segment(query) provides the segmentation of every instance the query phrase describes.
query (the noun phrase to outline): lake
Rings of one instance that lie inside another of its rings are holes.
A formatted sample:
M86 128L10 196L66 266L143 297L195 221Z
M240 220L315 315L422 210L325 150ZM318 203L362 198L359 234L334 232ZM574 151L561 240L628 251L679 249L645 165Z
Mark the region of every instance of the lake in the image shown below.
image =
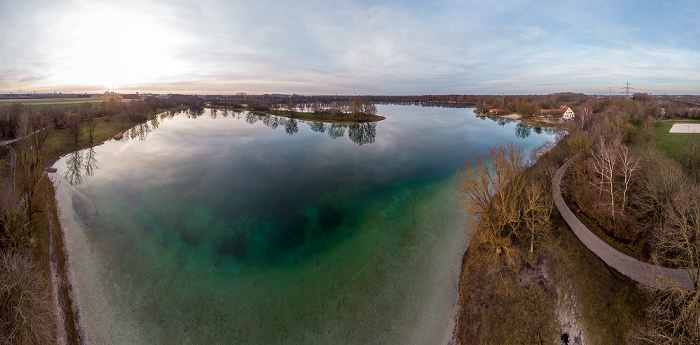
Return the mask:
M97 344L217 343L244 344L445 344L451 339L457 300L460 263L468 239L462 225L466 219L454 195L455 173L465 159L487 151L488 147L511 141L528 151L555 137L553 131L505 119L496 121L476 117L471 109L378 105L378 113L388 119L377 123L358 125L333 125L301 121L260 114L206 109L165 114L99 146L64 156L55 165L54 181L68 256L69 274L83 340Z

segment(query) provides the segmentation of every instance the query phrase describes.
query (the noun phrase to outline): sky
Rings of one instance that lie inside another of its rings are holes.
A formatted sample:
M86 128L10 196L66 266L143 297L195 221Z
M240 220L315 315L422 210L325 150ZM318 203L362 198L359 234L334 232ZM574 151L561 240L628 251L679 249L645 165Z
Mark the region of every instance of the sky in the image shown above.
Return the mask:
M468 0L423 1L315 0L299 1L281 0L113 0L0 0L0 93L37 92L101 92L113 87L119 92L133 92L223 94L242 92L251 94L276 93L366 95L467 94L545 94L557 92L581 92L591 94L619 94L628 80L633 91L660 94L700 94L700 2L696 0L681 1L595 0L586 1Z

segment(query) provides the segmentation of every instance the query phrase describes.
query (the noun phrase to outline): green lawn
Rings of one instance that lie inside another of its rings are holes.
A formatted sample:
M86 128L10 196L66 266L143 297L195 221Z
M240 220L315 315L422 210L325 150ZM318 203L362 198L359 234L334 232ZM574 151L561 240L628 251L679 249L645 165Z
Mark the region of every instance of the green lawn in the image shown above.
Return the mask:
M106 119L95 119L96 125L93 134L93 142L89 142L89 136L87 123L83 121L81 129L81 133L77 146L74 140L65 129L58 130L54 130L47 142L44 157L48 163L60 156L71 152L81 148L85 148L108 139L132 127L141 122L133 122L121 117L114 117L109 121Z
M656 144L660 151L666 154L670 158L683 165L683 162L685 150L685 139L690 136L700 137L700 134L672 133L669 132L674 123L700 123L700 120L665 120L657 123L655 127L656 135Z
M87 102L90 103L100 103L106 99L98 98L56 98L54 99L0 99L0 104L20 103L31 106L34 110L40 110L49 105L57 105L65 108L78 107L82 104Z

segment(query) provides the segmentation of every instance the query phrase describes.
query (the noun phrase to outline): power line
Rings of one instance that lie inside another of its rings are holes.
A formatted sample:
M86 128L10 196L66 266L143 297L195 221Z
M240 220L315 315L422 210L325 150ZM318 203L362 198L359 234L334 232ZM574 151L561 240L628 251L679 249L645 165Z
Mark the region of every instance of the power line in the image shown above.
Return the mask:
M628 80L626 83L626 86L621 89L623 89L627 99L628 98L630 97L630 90L635 88L630 87L630 84Z

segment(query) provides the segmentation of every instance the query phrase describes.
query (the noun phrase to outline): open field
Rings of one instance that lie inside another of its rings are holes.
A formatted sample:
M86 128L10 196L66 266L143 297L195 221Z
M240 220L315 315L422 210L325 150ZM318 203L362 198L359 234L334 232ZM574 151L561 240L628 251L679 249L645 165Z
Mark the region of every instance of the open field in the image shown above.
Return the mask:
M99 103L105 100L101 98L39 98L35 99L0 99L0 105L4 104L19 103L28 105L37 110L41 109L49 105L56 105L68 108L70 107L77 106L86 102L91 103Z
M678 123L689 124L700 124L700 121L696 120L687 120L683 121L673 120L665 120L657 123L655 127L656 133L656 143L658 148L670 158L682 164L685 152L685 141L688 136L700 136L700 134L695 133L691 134L687 133L671 133L670 131L674 124Z

